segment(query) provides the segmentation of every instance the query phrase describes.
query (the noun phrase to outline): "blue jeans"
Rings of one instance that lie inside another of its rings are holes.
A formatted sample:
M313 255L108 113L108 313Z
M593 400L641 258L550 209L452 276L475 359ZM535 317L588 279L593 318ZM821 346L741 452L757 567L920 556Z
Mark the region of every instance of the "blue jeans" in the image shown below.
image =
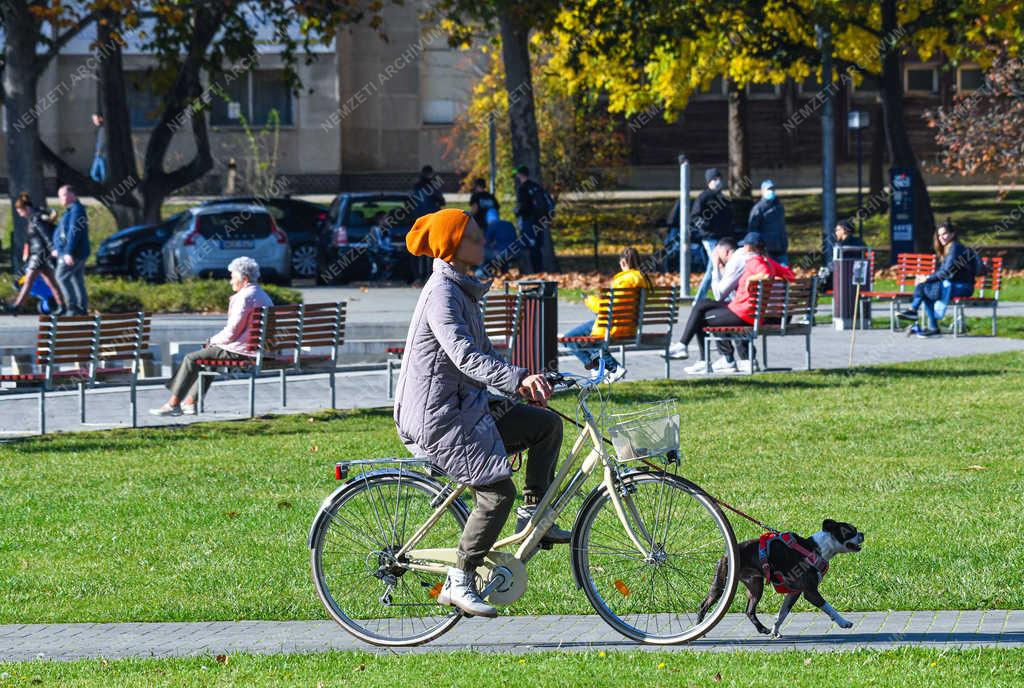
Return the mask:
M712 279L711 260L711 255L718 243L718 239L705 239L701 241L707 256L707 266L702 279L697 289L694 303L706 298L706 293L710 288Z
M580 343L570 342L565 345L586 367L599 354L604 361L607 372L617 370L619 363L604 347L592 347ZM595 319L579 325L565 333L565 337L589 336L595 323Z
M97 183L103 183L107 176L105 156L97 155L94 159L90 171L90 178Z
M952 298L970 296L973 292L974 284L962 283L956 283L941 281L932 281L916 285L910 308L916 310L923 306L928 320L928 327L933 330L938 329L938 322L945 314L946 307ZM936 303L941 305L941 312L936 312Z

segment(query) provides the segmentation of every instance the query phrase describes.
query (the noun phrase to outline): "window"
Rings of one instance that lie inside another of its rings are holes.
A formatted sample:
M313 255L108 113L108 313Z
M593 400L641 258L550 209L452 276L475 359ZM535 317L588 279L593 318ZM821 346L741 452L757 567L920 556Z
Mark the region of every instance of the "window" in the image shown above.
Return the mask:
M229 72L221 77L215 84L218 89L212 91L210 121L213 126L241 126L243 116L253 127L261 127L268 123L271 111L277 111L281 126L291 126L293 122L292 97L283 70L257 70L242 74Z
M457 117L465 108L472 94L467 89L467 84L473 83L473 78L467 79L474 66L464 52L450 48L442 41L438 41L423 53L420 65L421 123L428 125L449 125L454 123Z
M905 81L904 86L906 93L918 95L928 95L937 93L938 89L938 72L934 67L928 66L914 66L905 68Z
M779 89L777 85L764 83L752 83L747 85L747 93L750 98L773 98L778 96Z
M861 75L861 83L854 86L854 93L861 95L875 95L879 93L881 89L881 80L879 76L862 72Z
M712 80L707 89L700 90L696 93L696 97L706 99L714 99L722 97L726 95L725 84L724 80L720 75Z
M812 96L818 93L821 89L817 75L812 74L811 76L805 77L799 85L799 94L807 96Z
M983 70L979 67L975 66L959 67L957 73L957 89L958 93L965 93L978 90L983 87L985 79Z
M125 73L126 96L129 112L130 124L133 129L140 128L149 128L156 125L160 118L162 110L162 97L151 90L148 71L132 71Z
M459 110L458 105L455 100L443 99L433 99L431 100L424 100L422 105L423 109L422 120L424 124L453 124Z

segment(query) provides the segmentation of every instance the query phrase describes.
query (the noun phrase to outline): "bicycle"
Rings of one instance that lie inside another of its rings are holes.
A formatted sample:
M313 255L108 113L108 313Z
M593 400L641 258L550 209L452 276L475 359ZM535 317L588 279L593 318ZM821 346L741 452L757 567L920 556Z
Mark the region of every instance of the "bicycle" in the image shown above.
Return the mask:
M526 528L497 542L478 572L482 597L493 605L511 605L524 594L528 579L526 564L541 549L543 536L593 472L602 469L602 481L585 498L574 523L570 554L574 580L602 619L625 637L648 644L665 645L690 642L706 634L726 615L737 586L738 550L732 527L714 499L697 485L675 473L679 465L679 416L672 401L613 417L610 440L605 440L587 403L604 378L603 365L595 381L551 372L547 376L553 387L580 389L576 422L581 431ZM312 574L317 593L331 617L349 633L369 643L384 646L411 646L431 641L454 627L463 613L436 602L449 566L455 565L457 544L470 510L460 498L467 487L448 481L425 458L340 461L335 467L336 479L346 479L353 468L367 469L349 479L323 501L309 532ZM712 585L723 592L708 610L700 608ZM664 468L650 460L661 457ZM612 443L616 457L605 446Z

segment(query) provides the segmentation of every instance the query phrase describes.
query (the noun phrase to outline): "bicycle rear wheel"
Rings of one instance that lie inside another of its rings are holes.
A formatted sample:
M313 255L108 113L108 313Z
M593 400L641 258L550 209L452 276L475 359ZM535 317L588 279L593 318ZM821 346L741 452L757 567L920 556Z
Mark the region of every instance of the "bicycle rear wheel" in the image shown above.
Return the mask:
M461 617L453 608L438 605L436 598L446 575L409 570L404 559L394 556L435 510L434 501L443 490L441 483L421 474L402 471L382 471L357 477L321 509L310 535L312 576L319 596L331 617L351 634L369 643L387 646L408 646L426 642L444 633ZM420 542L418 548L446 548L459 541L468 513L461 501L455 500Z
M621 480L621 497L627 517L647 551L640 553L624 529L606 489L599 488L588 499L579 516L572 546L573 571L593 607L608 624L629 638L645 643L663 645L688 642L703 636L723 618L730 605L737 584L738 546L730 524L713 500L697 486L681 478L661 473L637 472L628 475Z

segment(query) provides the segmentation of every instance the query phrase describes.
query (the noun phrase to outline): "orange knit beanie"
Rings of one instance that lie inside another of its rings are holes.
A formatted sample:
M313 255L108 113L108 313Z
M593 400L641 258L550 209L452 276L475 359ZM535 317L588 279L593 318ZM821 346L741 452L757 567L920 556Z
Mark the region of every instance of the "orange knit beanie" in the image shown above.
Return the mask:
M454 259L464 231L470 219L470 215L460 209L444 209L419 217L406 236L406 244L410 253L415 256L430 256L449 262Z

